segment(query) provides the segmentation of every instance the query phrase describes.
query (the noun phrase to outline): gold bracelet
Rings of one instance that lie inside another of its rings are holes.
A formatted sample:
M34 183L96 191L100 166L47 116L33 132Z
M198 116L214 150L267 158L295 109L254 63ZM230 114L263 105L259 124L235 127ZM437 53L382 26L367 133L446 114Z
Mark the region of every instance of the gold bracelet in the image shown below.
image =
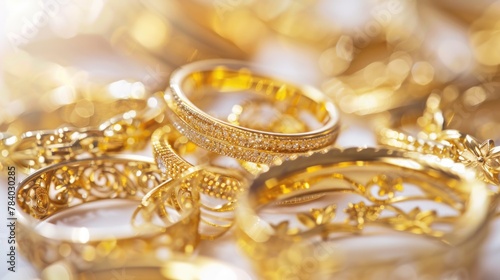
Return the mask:
M51 280L55 279L64 280L85 280L89 279L98 280L121 279L121 280L134 279L191 279L195 280L199 279L214 280L218 279L231 280L249 280L251 279L246 272L225 263L205 257L199 256L187 256L179 254L173 254L166 259L151 258L143 257L126 261L113 261L102 263L97 263L92 267L88 269L78 269L69 263L64 261L56 263L44 269L41 274L41 280Z
M398 270L411 268L412 275L436 279L451 271L464 270L468 272L478 255L478 249L486 234L490 216L487 190L484 182L477 180L473 171L449 160L419 154L386 149L362 148L351 148L344 150L334 149L326 153L283 163L262 174L250 185L248 194L240 199L237 211L237 232L239 244L253 261L263 279L284 279L293 275L301 279L330 279L334 278L373 279L373 274L382 279L390 279ZM381 242L389 237L391 242Z
M470 118L472 123L474 114L470 109L474 106L474 111L480 110L480 103L473 106L469 106L469 110L464 110L467 105L461 102L452 102L449 108L441 109L441 97L437 94L432 94L427 101L427 105L423 114L416 122L421 127L421 131L417 135L413 136L394 125L389 124L389 127L380 128L377 134L379 143L384 145L402 149L416 151L427 154L433 154L445 158L450 158L456 161L472 167L478 170L478 177L486 182L497 186L493 193L498 193L500 185L500 147L496 146L493 140L489 139L481 143L474 136L455 129L449 128L459 123L458 119L463 120L461 128L475 132L475 129L469 126L467 119ZM491 102L484 102L485 107L491 106ZM463 111L454 111L458 107L463 108Z
M164 93L168 106L167 115L178 130L196 144L205 149L223 155L251 162L261 163L269 165L278 164L284 160L296 157L301 154L309 154L326 149L333 145L337 137L339 129L339 117L336 108L324 94L310 87L298 87L251 72L262 73L262 70L252 70L251 66L237 61L214 60L194 63L180 68L171 75L170 88ZM235 93L243 91L281 105L300 119L303 112L320 124L308 131L301 133L281 133L262 131L234 125L210 115L197 107L191 101L202 99L204 94L211 91L216 91L220 96L224 93Z
M164 187L164 193L174 199L162 205L162 209L170 209L169 213L176 212L176 218L163 217L165 223L168 219L171 224L160 229L154 227L147 210L141 211L142 223L133 227L107 229L56 225L50 219L88 203L111 199L139 200L152 189L164 181L163 176L150 159L136 156L120 156L112 157L104 156L96 158L79 160L56 164L35 172L21 183L17 191L17 233L16 242L20 253L36 267L41 268L64 259L81 269L91 266L95 263L122 260L147 253L155 254L157 250L168 250L189 253L194 250L199 240L198 233L199 210L197 192L170 181L163 183L172 187ZM177 196L182 195L182 200Z
M7 134L0 134L0 170L10 165L19 166L23 172L30 173L45 166L63 161L74 159L86 154L99 155L109 152L116 152L124 150L138 150L144 148L153 130L161 125L164 120L164 110L166 106L161 96L155 95L147 99L147 107L141 110L131 110L120 115L109 119L96 127L78 128L65 127L53 130L29 131L19 136Z

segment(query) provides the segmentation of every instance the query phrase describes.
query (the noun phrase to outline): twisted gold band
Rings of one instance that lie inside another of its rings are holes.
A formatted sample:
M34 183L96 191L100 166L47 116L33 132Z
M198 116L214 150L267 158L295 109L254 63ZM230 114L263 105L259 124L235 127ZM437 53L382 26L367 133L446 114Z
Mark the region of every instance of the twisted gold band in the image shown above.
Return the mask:
M435 157L387 149L351 148L344 150L335 149L323 154L317 154L271 168L268 172L261 174L250 186L249 193L241 198L237 216L239 243L254 262L264 279L282 279L295 275L301 279L326 279L352 277L356 279L370 279L374 275L384 279L390 278L394 267L411 266L415 274L439 278L446 270L469 269L477 258L478 248L485 237L489 213L488 197L485 184L475 178L475 173L462 165ZM459 254L464 257L454 263L447 262L446 258ZM377 237L391 238L391 243L381 243ZM295 200L295 204L280 202ZM308 198L320 194L313 201ZM378 254L383 249L384 255Z
M122 227L101 229L97 228L56 225L47 220L84 204L93 203L107 199L118 199L139 200L165 179L150 159L136 156L120 156L112 157L105 156L89 159L77 160L53 165L37 171L24 180L17 189L18 232L16 237L19 251L38 269L64 259L80 269L85 269L93 264L110 260L122 260L147 253L154 254L159 249L191 253L199 241L198 232L199 210L197 193L177 186L165 190L176 203L162 205L163 209L176 212L178 220L171 222L169 226L163 226L161 230L150 226L151 222L146 218L152 216L145 210L141 225L134 228ZM182 200L176 197L182 194Z
M196 144L205 149L216 153L251 162L262 163L269 165L278 164L284 160L295 157L301 154L308 154L329 148L335 142L339 128L339 118L338 113L332 102L322 93L310 87L299 87L260 75L262 71L236 61L215 60L194 63L182 67L172 74L169 88L164 94L170 109L167 114L174 125L178 130ZM212 116L198 108L192 100L200 100L206 94L214 91L218 93L237 93L241 90L283 106L287 111L299 118L306 114L320 124L311 125L309 131L300 133L280 133L257 130L235 125Z

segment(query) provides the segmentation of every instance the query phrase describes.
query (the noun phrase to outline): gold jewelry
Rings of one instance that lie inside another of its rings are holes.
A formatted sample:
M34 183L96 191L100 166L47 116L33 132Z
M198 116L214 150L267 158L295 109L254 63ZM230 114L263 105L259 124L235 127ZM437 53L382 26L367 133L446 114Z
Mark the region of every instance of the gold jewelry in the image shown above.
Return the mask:
M164 187L164 193L169 195L172 201L163 201L162 209L168 209L175 219L163 215L163 222L171 221L169 226L164 225L160 231L151 225L152 221L148 220L147 209L143 213L141 226L108 229L57 225L47 220L84 204L110 199L140 200L149 191L165 180L161 173L149 158L134 156L104 156L90 159L84 159L55 164L35 172L23 181L18 187L16 208L18 215L17 222L18 230L16 240L19 251L36 267L42 268L55 262L65 259L77 267L83 269L95 263L108 260L124 260L131 257L161 250L170 250L180 252L191 253L198 243L199 201L197 192L170 181L163 183L172 187Z
M233 226L233 212L239 196L244 190L244 186L248 185L249 176L241 171L227 167L223 168L202 165L193 166L178 154L179 145L195 145L191 143L187 143L187 139L167 125L162 128L158 129L153 133L152 138L153 149L156 161L161 171L169 177L188 182L200 192L202 199L201 205L202 209L200 234L202 239L212 240L222 235ZM161 187L154 190L143 199L143 204L151 204L150 200L156 196L153 192L161 192ZM175 138L177 143L173 143Z
M475 173L464 166L445 159L389 149L359 148L351 148L344 150L334 149L324 154L316 154L309 157L283 163L262 174L250 185L248 194L241 197L237 211L237 232L240 246L247 252L264 279L283 279L292 275L302 279L326 279L351 277L355 279L372 279L374 274L386 280L397 267L411 268L414 275L438 278L445 272L460 269L469 269L476 259L479 247L487 232L487 225L490 217L487 191L484 183L475 179ZM311 203L291 206L278 202L319 194L327 194ZM390 243L381 242L376 238L392 238ZM309 212L305 205L311 206Z
M482 143L474 137L459 130L454 129L450 129L449 120L454 123L453 119L466 119L473 114L468 110L462 110L463 114L453 110L454 108L468 105L453 103L452 108L441 109L441 97L437 94L432 94L428 99L424 114L415 122L421 127L421 131L415 137L405 132L400 128L385 127L380 129L377 134L379 143L384 145L407 150L416 151L427 154L432 154L444 158L450 158L457 162L473 167L478 170L477 176L488 183L493 184L497 187L494 192L498 194L498 187L500 186L500 147L496 146L493 140L489 139ZM467 125L462 124L462 127L467 127ZM475 110L480 110L476 106ZM464 116L459 117L460 113Z
M246 272L225 263L205 257L199 256L187 256L179 254L173 254L166 259L158 258L147 258L146 256L124 262L111 260L104 263L95 263L90 269L77 269L68 262L58 262L44 269L41 274L41 280L51 280L55 279L64 280L84 280L88 279L99 280L120 279L124 280L129 279L191 279L196 280L200 279L213 280L223 279L226 280L249 280L251 279Z
M23 133L20 137L7 134L0 134L0 170L10 165L19 166L23 172L30 173L45 166L63 161L74 159L86 154L95 155L100 155L107 152L116 152L124 150L138 150L144 148L153 130L161 125L164 120L164 111L165 103L158 94L147 99L147 108L140 110L131 110L101 123L98 127L76 128L65 127L54 130L30 131Z
M164 93L169 109L167 115L178 130L192 141L202 148L216 153L251 162L267 164L278 164L284 160L297 157L302 154L309 154L329 148L335 142L339 128L339 117L336 108L324 94L310 87L298 87L273 79L262 76L262 70L254 70L249 66L237 61L215 60L194 63L182 67L172 74L169 89ZM317 122L319 127L311 128L308 132L300 133L281 133L262 131L234 125L210 115L194 105L193 100L199 100L210 91L216 91L219 95L241 91L252 93L262 99L269 99L277 104L281 104L300 118L300 114L307 114Z
M268 169L269 167L241 161L231 158L219 155L201 148L192 142L186 137L179 133L176 129L169 125L165 125L154 132L151 137L151 141L153 150L153 155L161 171L170 177L177 178L185 171L195 166L202 165L220 166L221 167L235 169L255 175Z

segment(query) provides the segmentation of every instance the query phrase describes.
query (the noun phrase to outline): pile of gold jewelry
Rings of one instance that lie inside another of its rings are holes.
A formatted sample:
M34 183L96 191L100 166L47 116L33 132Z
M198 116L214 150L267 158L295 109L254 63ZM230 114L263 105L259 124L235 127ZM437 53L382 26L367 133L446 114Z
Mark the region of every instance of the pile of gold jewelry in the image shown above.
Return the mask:
M23 24L8 18L6 27L21 31L6 34L16 51L5 55L0 118L0 169L6 176L13 167L26 175L15 191L16 226L16 251L37 270L41 279L277 279L474 279L490 223L495 220L500 189L500 149L493 142L500 139L500 93L498 67L500 63L500 4L490 2L386 0L367 1L356 13L358 25L345 24L354 6L347 1L265 0L176 0L94 1L89 3L55 0ZM115 81L104 74L80 69L82 60L91 59L92 48L112 51L127 65L154 65L162 75ZM314 76L315 87L296 82L263 63L254 63L272 45L280 51L299 50L313 71L304 66L304 76ZM60 222L80 219L76 212L104 208L126 201L135 205L126 225L102 227ZM195 255L200 244L228 237L250 261L252 269L247 271L214 259ZM379 147L339 147L335 142L351 122L360 124L374 132ZM74 48L80 50L77 58L59 60L62 52Z

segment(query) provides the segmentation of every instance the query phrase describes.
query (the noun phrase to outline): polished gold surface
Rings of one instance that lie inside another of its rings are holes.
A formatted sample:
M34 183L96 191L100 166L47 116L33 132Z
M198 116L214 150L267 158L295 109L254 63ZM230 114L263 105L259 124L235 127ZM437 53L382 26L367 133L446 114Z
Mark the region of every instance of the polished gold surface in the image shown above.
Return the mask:
M143 209L141 219L131 231L126 226L98 228L69 225L65 226L45 220L71 210L97 201L122 199L140 201L146 194L164 181L164 177L149 158L134 156L104 156L91 159L78 160L56 164L37 171L23 181L17 191L17 208L18 216L17 241L19 252L36 267L41 269L62 259L82 270L96 263L104 264L108 261L125 261L126 259L150 254L154 255L160 249L187 253L191 253L198 243L199 238L197 233L199 217L197 192L168 181L163 193L174 200L162 202L163 209L170 209L172 217L162 215L163 223L170 222L160 229L156 228L149 218L153 213L148 209Z
M170 88L164 93L170 110L167 110L167 115L178 130L199 146L216 153L247 161L268 164L278 164L284 160L295 157L301 154L307 154L329 148L336 140L339 128L339 118L337 110L328 98L320 92L310 87L296 87L290 84L262 76L250 66L237 61L226 61L215 60L195 63L182 67L172 75ZM197 107L193 102L208 95L211 90L223 95L245 91L274 103L279 107L283 107L287 113L298 118L303 114L307 114L317 122L316 126L310 126L306 132L298 133L282 133L271 131L263 131L235 125L210 115Z
M477 252L473 249L481 243L486 233L490 205L484 202L489 200L485 184L475 179L475 173L464 166L434 157L385 149L363 148L351 148L343 150L334 149L324 154L318 154L272 168L260 176L251 184L248 195L243 199L237 213L239 244L252 260L261 277L268 279L281 279L295 275L300 279L327 279L350 276L359 279L370 279L374 273L381 278L390 278L398 266L410 266L417 277L439 278L448 272L463 269L472 272ZM324 195L293 206L276 202L320 194ZM445 260L454 254L465 256L452 264ZM377 237L388 238L395 243L377 243ZM306 262L314 264L314 269L309 268Z

